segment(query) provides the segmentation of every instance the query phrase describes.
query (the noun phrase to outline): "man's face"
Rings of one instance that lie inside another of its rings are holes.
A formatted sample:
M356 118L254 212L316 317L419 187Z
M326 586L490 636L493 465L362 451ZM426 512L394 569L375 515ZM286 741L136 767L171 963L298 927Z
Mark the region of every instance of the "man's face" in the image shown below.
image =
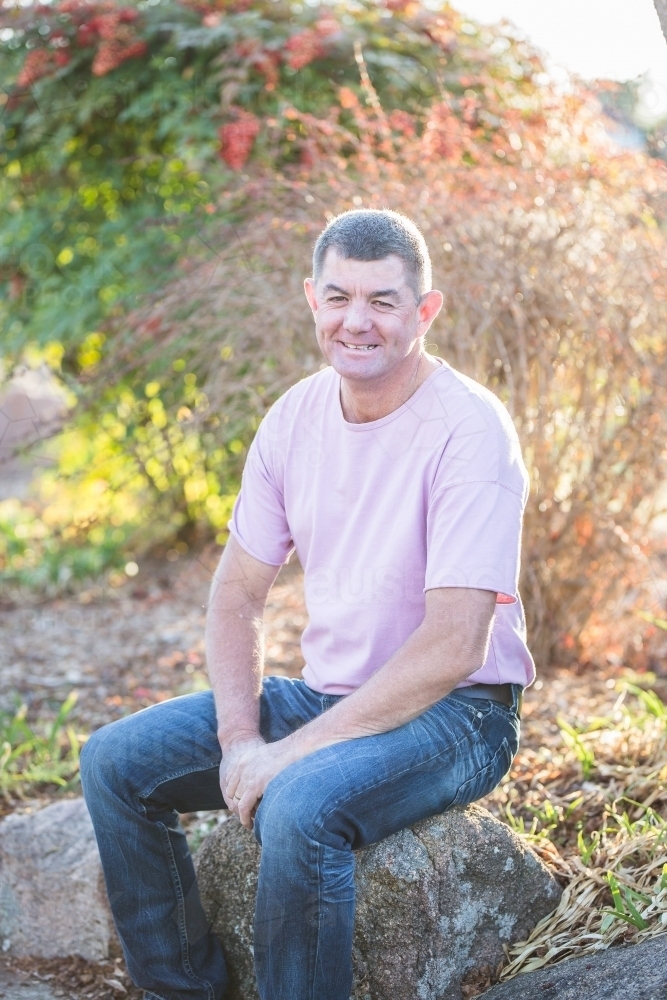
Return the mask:
M326 255L322 272L315 285L311 278L305 281L306 294L315 318L317 340L327 362L345 379L367 381L383 378L399 367L412 354L419 349L420 341L438 310L442 300L439 293L429 292L418 305L413 288L408 284L405 266L399 257L392 255L377 261L362 261L342 258L333 248ZM433 295L437 297L437 307L434 312Z

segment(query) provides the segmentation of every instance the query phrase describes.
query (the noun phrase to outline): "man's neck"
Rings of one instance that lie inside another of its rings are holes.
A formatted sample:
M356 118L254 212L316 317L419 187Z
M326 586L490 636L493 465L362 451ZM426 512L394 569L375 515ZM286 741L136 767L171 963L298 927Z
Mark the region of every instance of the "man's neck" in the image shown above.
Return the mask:
M355 382L341 378L341 406L345 420L350 423L364 423L382 419L403 405L417 390L434 370L440 367L439 362L432 356L422 351L414 357L409 356L399 370L391 373L385 379L368 383Z

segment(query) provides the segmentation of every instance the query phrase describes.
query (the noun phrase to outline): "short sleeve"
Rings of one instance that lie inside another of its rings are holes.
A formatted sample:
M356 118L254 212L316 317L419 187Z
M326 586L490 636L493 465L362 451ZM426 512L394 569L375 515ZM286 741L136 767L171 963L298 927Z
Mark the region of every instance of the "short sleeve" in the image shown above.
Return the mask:
M294 548L285 510L283 492L263 452L263 436L261 427L250 447L242 477L241 489L236 501L228 527L230 532L248 553L261 562L276 566L283 565Z
M496 482L469 482L450 486L436 493L430 503L427 518L427 560L424 589L456 587L496 591L498 603L515 603L517 599L523 508L523 497Z

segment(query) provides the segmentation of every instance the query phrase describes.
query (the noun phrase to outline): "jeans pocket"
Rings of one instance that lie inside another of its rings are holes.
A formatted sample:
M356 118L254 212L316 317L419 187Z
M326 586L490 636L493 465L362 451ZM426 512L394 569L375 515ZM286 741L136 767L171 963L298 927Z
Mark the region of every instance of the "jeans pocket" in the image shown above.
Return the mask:
M448 697L451 702L457 707L466 711L470 718L477 720L485 718L491 714L496 704L492 699L481 699L466 697L465 695L452 692Z
M456 806L466 805L479 799L490 793L495 788L511 766L513 754L508 740L504 737L488 765L482 768L475 774L461 784L451 805Z

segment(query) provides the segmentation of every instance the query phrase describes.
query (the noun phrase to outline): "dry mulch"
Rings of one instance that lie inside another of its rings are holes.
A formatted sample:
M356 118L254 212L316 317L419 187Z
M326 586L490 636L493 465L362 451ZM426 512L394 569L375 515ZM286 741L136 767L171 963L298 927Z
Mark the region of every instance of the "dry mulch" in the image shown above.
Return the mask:
M29 983L33 980L39 983L47 983L54 997L64 1000L110 1000L111 996L117 1000L142 1000L143 992L132 985L122 958L94 963L75 957L66 959L15 959L5 960L1 967L9 971L17 972L24 983ZM20 1000L20 992L15 998L7 996L7 1000Z
M210 580L217 561L218 550L211 548L197 555L147 562L133 580L111 592L89 591L75 597L36 604L27 602L0 611L0 708L11 709L17 696L28 704L31 720L47 719L74 688L79 696L72 718L80 732L89 732L101 725L156 702L206 687L203 636L205 607ZM527 692L524 706L522 745L510 778L485 804L500 816L509 801L524 807L550 781L549 760L563 750L557 716L575 722L610 714L616 701L619 668L551 669L542 673L537 683ZM53 985L55 993L77 1000L139 999L140 993L132 986L121 957L105 963L87 963L80 959L12 961L12 966ZM298 641L306 621L300 567L291 564L283 569L270 596L266 617L266 672L298 677L303 663ZM464 995L472 997L498 979L499 970L483 969L471 973L464 984ZM195 841L216 821L212 813L183 817ZM42 795L23 802L5 803L4 808L35 808L46 800ZM655 690L667 699L667 675L657 677ZM580 776L571 773L572 796L581 788ZM563 792L562 767L557 777ZM585 797L593 802L595 788Z

